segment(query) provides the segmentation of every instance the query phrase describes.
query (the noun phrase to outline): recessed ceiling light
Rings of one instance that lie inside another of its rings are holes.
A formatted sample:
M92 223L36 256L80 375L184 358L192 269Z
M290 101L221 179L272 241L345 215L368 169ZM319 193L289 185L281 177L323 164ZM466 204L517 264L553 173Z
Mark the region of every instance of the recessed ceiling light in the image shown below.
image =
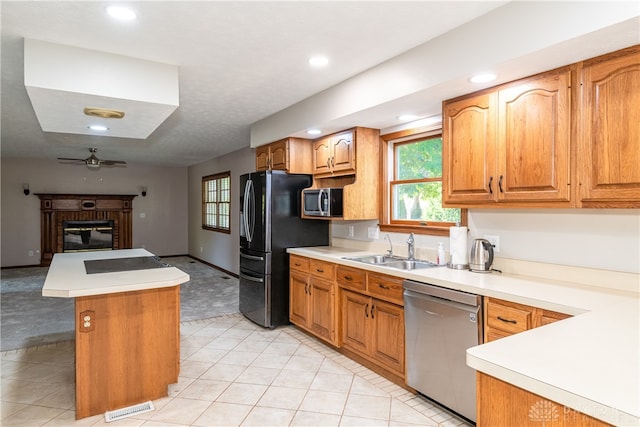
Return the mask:
M103 125L91 125L87 127L94 131L104 132L108 130L108 127L107 127Z
M397 117L399 120L404 121L411 121L416 120L420 117L419 116L411 114L405 114Z
M312 135L318 135L322 133L322 131L318 129L310 129L306 131L307 134Z
M329 61L327 57L321 56L314 56L309 59L309 64L314 67L322 67L328 65Z
M130 21L136 19L137 15L132 9L126 7L118 6L111 6L107 8L107 13L111 16L117 19L126 21Z
M492 73L482 73L484 74L480 74L470 77L470 81L474 83L483 83L491 81L496 79L496 75Z

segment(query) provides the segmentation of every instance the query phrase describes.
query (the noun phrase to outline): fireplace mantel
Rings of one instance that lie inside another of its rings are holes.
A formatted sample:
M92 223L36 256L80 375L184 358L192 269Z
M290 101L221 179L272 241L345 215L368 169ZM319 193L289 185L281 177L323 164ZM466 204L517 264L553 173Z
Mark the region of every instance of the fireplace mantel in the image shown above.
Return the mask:
M113 249L132 249L132 202L135 195L80 194L51 194L35 193L40 199L41 221L41 266L50 266L53 254L63 252L63 221L105 221L110 220L114 222L113 237Z

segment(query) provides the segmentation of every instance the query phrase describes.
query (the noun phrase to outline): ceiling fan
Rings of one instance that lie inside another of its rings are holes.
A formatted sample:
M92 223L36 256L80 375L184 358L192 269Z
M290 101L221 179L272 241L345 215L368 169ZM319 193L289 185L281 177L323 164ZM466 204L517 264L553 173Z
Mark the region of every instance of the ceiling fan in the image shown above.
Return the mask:
M126 161L114 160L102 160L98 158L95 154L97 152L97 148L88 148L91 154L88 158L84 159L70 158L58 158L58 160L71 161L79 163L83 163L89 168L98 168L103 165L110 166L122 164L126 164Z

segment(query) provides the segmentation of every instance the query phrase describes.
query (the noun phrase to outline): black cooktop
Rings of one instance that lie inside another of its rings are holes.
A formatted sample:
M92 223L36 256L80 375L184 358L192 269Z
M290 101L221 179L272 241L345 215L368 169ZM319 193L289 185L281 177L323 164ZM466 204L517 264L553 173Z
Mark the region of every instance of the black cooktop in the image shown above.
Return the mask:
M148 257L135 257L93 260L85 260L84 262L87 275L88 274L92 274L129 271L150 269L171 267L172 266L162 261L156 256L150 256Z

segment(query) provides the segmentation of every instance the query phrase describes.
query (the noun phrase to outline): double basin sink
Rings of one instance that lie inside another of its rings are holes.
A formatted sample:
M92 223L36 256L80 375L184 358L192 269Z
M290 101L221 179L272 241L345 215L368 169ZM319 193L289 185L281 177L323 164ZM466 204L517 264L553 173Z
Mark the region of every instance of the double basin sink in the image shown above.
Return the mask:
M438 265L429 261L417 260L409 260L411 259L390 255L366 255L368 256L354 257L343 257L343 259L360 262L366 264L403 270L411 270L438 267Z

